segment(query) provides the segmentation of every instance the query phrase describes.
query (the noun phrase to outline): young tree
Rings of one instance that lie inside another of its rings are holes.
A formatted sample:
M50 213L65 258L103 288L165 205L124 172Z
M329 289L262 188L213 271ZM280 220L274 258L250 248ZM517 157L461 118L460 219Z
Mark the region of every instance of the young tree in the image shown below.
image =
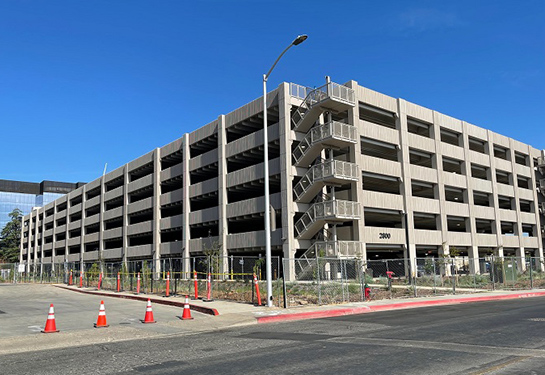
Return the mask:
M20 244L22 220L22 211L16 208L9 215L11 219L3 229L0 235L0 259L2 259L6 262L10 263L19 262Z

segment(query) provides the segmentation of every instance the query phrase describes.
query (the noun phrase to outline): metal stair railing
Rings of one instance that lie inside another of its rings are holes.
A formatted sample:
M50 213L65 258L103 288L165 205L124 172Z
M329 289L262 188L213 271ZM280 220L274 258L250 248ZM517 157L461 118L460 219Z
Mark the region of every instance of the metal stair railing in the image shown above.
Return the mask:
M317 182L333 177L353 181L358 179L358 168L356 164L348 162L336 160L329 160L312 166L296 185L294 188L295 195L297 200L311 187Z
M545 195L545 179L540 179L539 184L539 188L542 194Z
M302 255L308 258L317 257L315 256L324 257L353 257L362 256L363 252L363 244L358 241L345 241L339 240L337 241L317 241Z
M332 121L313 128L306 134L304 138L293 152L294 164L297 164L303 157L316 143L332 138L352 143L357 143L357 130L354 126L336 121Z
M310 91L314 90L313 88L304 86L298 84L292 83L290 83L290 95L297 98L304 100Z
M292 116L292 123L295 130L304 118L307 112L315 105L320 103L329 98L335 99L337 101L343 102L353 106L355 103L355 94L353 89L333 82L330 82L320 87L308 92L300 107L296 110Z
M363 255L363 243L356 241L317 241L299 258L298 259L300 271L297 274L299 280L305 279L309 272L313 271L318 263L317 262L317 258L361 258Z
M349 220L354 219L359 219L360 215L360 206L358 202L339 200L330 200L324 202L314 203L295 224L296 235L301 236L316 220L324 220L330 218L345 219Z
M306 280L308 275L313 273L311 272L316 268L317 264L317 259L315 258L310 258L304 255L302 257L295 259L296 264L298 264L298 271L296 267L296 279L299 280Z

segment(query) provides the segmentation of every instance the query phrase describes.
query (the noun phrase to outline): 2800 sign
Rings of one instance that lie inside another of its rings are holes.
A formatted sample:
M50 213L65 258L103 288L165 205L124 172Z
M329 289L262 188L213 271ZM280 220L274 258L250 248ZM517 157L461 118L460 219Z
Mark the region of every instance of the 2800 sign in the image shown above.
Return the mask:
M391 234L389 233L379 233L379 239L389 239L391 238Z

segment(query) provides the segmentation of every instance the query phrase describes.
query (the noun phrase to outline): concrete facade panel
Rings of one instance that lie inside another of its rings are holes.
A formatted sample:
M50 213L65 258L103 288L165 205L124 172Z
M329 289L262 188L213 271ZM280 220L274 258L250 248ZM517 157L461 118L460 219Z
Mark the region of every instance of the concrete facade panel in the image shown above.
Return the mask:
M104 221L107 221L115 218L119 218L122 217L123 213L123 207L116 207L116 208L109 210L105 211L104 214Z
M399 132L394 129L386 128L383 126L379 125L363 120L359 120L359 131L361 136L364 137L396 145L399 145Z
M227 236L227 249L248 249L259 248L263 246L264 242L264 231L256 231L252 232L240 233L235 234L231 234ZM278 229L275 231L271 231L271 245L280 245L281 243L282 229Z
M414 243L418 245L441 245L443 241L442 237L442 233L440 231L428 230L424 230L414 229Z
M197 211L191 212L189 216L189 224L191 225L199 223L204 223L213 221L217 221L219 218L218 207L213 207Z
M234 172L229 173L227 176L227 187L231 187L245 183L263 178L264 174L263 167L263 163L261 163L256 165L250 166ZM272 175L278 174L280 171L280 158L276 158L269 161L269 174Z
M153 199L154 198L150 197L128 204L127 208L128 212L129 215L140 211L147 210L151 209L153 206Z
M189 145L193 145L197 142L209 137L217 133L217 129L218 125L217 121L214 121L210 123L201 127L201 128L197 129L189 134Z
M127 250L127 258L151 258L153 254L153 248L151 244L147 245L131 246L129 246Z
M214 163L218 163L218 149L214 149L202 154L197 156L189 160L189 170L192 171Z
M442 177L444 185L446 185L460 188L465 189L467 188L467 178L466 176L454 173L444 173Z
M263 131L262 129L236 140L231 142L226 145L226 157L228 158L243 152L259 146L263 145ZM276 126L268 126L268 139L270 142L279 139L279 128Z
M116 259L118 260L122 258L123 253L123 249L121 248L117 248L113 249L107 249L103 251L103 256L105 260L111 260Z
M161 182L162 182L178 177L182 177L183 175L183 163L181 163L172 166L161 171ZM182 186L181 183L180 181L180 186Z
M498 169L504 171L511 171L512 167L512 163L510 161L499 158L495 158L494 162L495 162L496 169Z
M177 242L171 242L161 243L161 253L162 255L183 256L183 242L179 241Z
M439 214L441 209L440 208L440 202L437 200L418 197L410 197L413 204L414 211L426 213Z
M366 207L372 207L399 211L403 211L404 207L403 197L401 195L397 195L391 194L372 191L363 191L363 205Z
M85 235L84 240L85 243L90 243L97 242L99 239L99 233L91 233L93 234L89 234Z
M487 234L477 233L475 236L476 241L475 244L477 246L490 247L494 247L494 248L498 246L497 240L497 236L494 234Z
M184 194L184 190L185 189L181 188L167 193L161 194L160 201L161 206L163 206L174 203L181 202L183 199Z
M408 140L408 144L412 147L418 148L420 150L435 154L436 150L436 144L434 140L433 139L424 137L416 134L409 133L407 134Z
M121 197L123 194L123 186L120 186L116 188L105 193L104 196L104 202L107 202L113 199L115 199Z
M365 227L364 234L365 242L369 243L382 244L397 245L401 245L406 244L405 229L393 228L367 227ZM387 234L390 236L385 236L382 234Z
M417 180L429 182L433 183L437 183L438 179L437 178L437 171L434 169L420 166L416 165L410 165L410 173L412 178Z
M512 236L502 235L501 238L503 245L503 247L509 248L510 247L515 247L515 248L520 246L520 241L518 236Z
M128 167L129 173L133 172L138 169L144 166L153 162L153 158L154 152L152 151L128 163Z
M122 228L115 228L113 229L105 230L103 235L103 239L106 240L117 238L120 238L122 235Z
M492 183L491 181L474 178L470 178L469 181L469 186L471 190L475 190L483 192L492 193Z
M128 232L127 232L129 236L146 233L148 233L152 232L153 228L153 221L147 221L141 223L133 224L128 226Z
M263 196L258 198L253 198L246 200L238 202L227 204L226 211L226 215L228 218L263 212L265 211L264 202ZM276 209L282 209L281 193L277 193L270 196L270 204Z
M469 208L468 204L447 201L444 204L446 214L449 215L463 217L469 217Z
M194 184L195 185L190 185L188 190L189 192L189 197L191 198L214 192L218 190L218 179L219 178L215 177L208 180Z
M475 163L481 165L481 166L490 167L490 159L489 155L483 154L476 151L470 150L469 151L469 160L471 163Z
M138 190L142 189L146 187L152 186L153 182L153 174L149 174L129 183L128 186L128 192L131 193ZM117 196L120 196L122 191L122 187L120 187L115 190L120 189L121 189L118 194Z
M496 186L498 194L501 195L510 197L514 197L514 190L513 186L499 183L497 183Z
M471 233L470 233L448 232L447 239L447 243L451 246L471 246L472 244L472 238Z
M161 219L160 228L162 230L164 230L176 228L180 228L183 226L184 216L185 215L181 214L175 216L163 218Z
M397 177L401 177L402 173L400 163L393 161L376 158L362 155L360 164L363 171Z

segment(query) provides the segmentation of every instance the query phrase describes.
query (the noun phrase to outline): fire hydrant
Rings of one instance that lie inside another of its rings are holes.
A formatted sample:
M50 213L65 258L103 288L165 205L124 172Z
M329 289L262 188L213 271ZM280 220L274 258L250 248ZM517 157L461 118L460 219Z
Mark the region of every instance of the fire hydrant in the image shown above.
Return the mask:
M370 295L371 291L371 289L367 283L365 283L364 290L365 300L369 300L371 299Z

